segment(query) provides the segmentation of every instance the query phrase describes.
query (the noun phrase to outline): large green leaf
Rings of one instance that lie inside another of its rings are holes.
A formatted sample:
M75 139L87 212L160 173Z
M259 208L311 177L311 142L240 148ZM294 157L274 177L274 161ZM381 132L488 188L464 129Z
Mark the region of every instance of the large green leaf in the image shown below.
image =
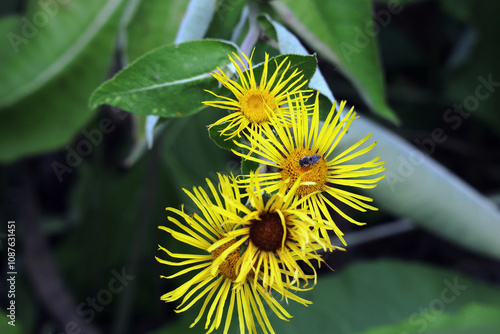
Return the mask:
M88 97L95 86L103 80L108 69L115 42L121 1L114 0L104 1L75 1L63 6L58 6L56 2L48 2L58 8L58 13L48 19L47 24L39 28L34 36L23 34L27 21L19 21L16 32L10 33L21 36L31 36L26 44L19 44L17 49L5 45L1 46L0 61L0 104L7 109L0 110L0 161L10 161L26 155L57 148L68 142L93 114L87 107ZM33 5L23 19L29 19L47 13ZM2 39L0 43L8 43L8 39Z
M435 312L428 311L422 313L422 317L431 320L425 322L421 318L418 325L418 327L406 320L401 323L396 325L384 326L368 330L359 334L399 334L403 333L410 334L418 334L424 332L428 334L497 334L500 327L500 308L473 303L464 307L459 313L451 315L447 313Z
M463 314L464 307L473 303L482 304L483 309L494 310L500 306L500 290L475 281L451 271L435 268L420 264L395 261L372 261L374 262L357 263L336 273L320 277L314 290L298 294L302 297L314 302L308 308L289 300L289 306L284 299L282 305L294 317L288 322L282 321L269 311L270 321L276 333L298 334L303 333L335 333L350 334L361 333L372 328L395 325L407 322L416 330L421 329L429 315L435 316L442 313L449 317ZM179 329L187 328L196 316L196 310L188 310L180 322L173 324L173 328ZM194 333L203 333L203 321L190 330ZM237 322L233 321L229 334L238 333ZM468 322L460 322L455 328L468 327ZM154 333L170 333L168 326Z
M372 150L352 162L355 163L381 157L385 162L385 178L379 182L375 189L367 190L365 194L375 199L375 206L382 208L398 216L411 218L415 223L433 232L468 248L500 259L500 244L497 237L500 233L500 211L496 205L450 171L435 161L428 155L433 153L438 142L443 142L449 137L444 130L437 128L430 137L417 142L419 148L413 146L373 121L361 116L354 121L347 134L338 145L338 152L342 152L369 133L373 133L370 142L379 142Z
M46 2L30 1L27 12L18 20L17 27L8 33L6 37L1 40L0 66L0 108L5 108L38 91L49 82L58 76L78 58L85 52L91 42L99 36L109 20L123 1L119 0L102 1L98 0L74 1L60 5L58 1L52 2Z
M205 88L216 92L220 91L216 80L209 74L218 67L223 67L229 63L227 54L237 51L233 44L215 40L201 40L166 46L155 50L138 59L119 73L115 77L98 87L91 96L90 103L92 109L104 103L119 107L128 111L143 115L155 115L163 117L175 117L186 116L197 112L204 108L202 101L206 100Z
M500 306L500 290L476 282L454 272L430 267L418 264L393 261L375 261L375 262L355 264L335 275L319 280L317 285L311 292L303 294L305 298L312 300L314 304L307 308L292 302L287 310L295 317L288 323L277 320L272 323L277 333L341 333L345 334L356 333L375 327L408 321L419 330L427 310L437 313L445 312L453 315L461 310L463 306L473 302Z
M334 64L350 79L370 108L382 116L396 123L397 117L387 104L385 96L384 81L377 50L377 43L375 37L378 33L376 29L381 29L380 23L373 21L371 15L371 0L335 1L309 0L301 1L283 0L279 2L273 2L276 9L295 32L299 35L322 56Z

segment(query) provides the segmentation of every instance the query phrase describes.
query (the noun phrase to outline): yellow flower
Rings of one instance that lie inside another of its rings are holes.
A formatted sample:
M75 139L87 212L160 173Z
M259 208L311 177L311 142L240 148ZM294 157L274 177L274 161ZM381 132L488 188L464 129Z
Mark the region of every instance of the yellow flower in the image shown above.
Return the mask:
M235 279L239 277L236 271L237 265L240 261L241 242L233 239L216 248L211 247L235 227L225 220L225 216L220 215L214 207L224 208L225 211L237 214L237 208L233 207L233 203L241 198L237 187L231 186L228 177L219 175L221 197L211 182L207 179L208 193L203 188L193 188L193 192L185 191L201 212L201 216L197 214L187 215L184 211L167 207L167 211L174 213L181 217L184 223L170 216L169 221L178 227L182 231L177 231L169 227L159 226L159 228L171 234L176 239L200 250L205 254L182 254L174 253L159 245L159 249L178 262L155 257L159 262L171 266L188 266L170 276L161 278L173 278L190 273L195 275L185 283L160 298L167 302L172 302L183 298L175 312L182 312L188 309L201 299L205 298L202 307L197 317L190 327L194 326L201 319L208 307L205 326L208 333L218 329L225 315L224 333L228 332L234 310L236 305L238 316L240 332L245 334L245 328L252 333L256 332L256 320L265 333L274 333L265 310L265 304L282 320L288 320L292 316L263 287L261 283L249 278L243 278L239 284L235 284ZM305 305L312 303L287 292L287 297ZM282 295L286 292L275 288L277 293Z
M229 56L230 60L236 69L241 83L231 79L218 67L219 71L212 74L223 86L231 91L235 98L232 98L218 95L210 91L206 91L221 99L216 101L205 101L204 104L214 107L230 110L230 114L215 122L210 127L224 123L228 125L220 133L231 138L248 133L247 129L252 129L258 133L264 128L269 129L269 120L277 115L282 121L286 120L289 112L287 108L283 106L287 100L287 94L300 92L300 90L307 82L297 69L287 75L288 70L290 66L290 62L284 67L287 57L278 65L275 71L268 80L269 56L266 52L262 75L259 84L255 77L251 60L243 53L244 60L234 53L236 60ZM280 71L282 72L278 79Z
M371 198L344 189L345 187L360 188L372 188L385 176L371 177L385 170L379 157L363 163L348 163L353 159L359 157L373 148L376 142L362 149L357 149L370 138L371 133L343 152L334 149L347 131L356 116L352 108L340 122L341 113L345 105L345 101L340 104L339 112L335 113L335 103L321 128L319 121L319 104L317 96L316 98L310 123L305 104L299 97L293 105L299 112L297 117L292 120L290 127L280 125L276 120L271 120L272 129L265 129L261 136L253 136L251 147L241 143L236 144L249 150L247 154L241 153L233 150L234 153L243 157L277 169L276 171L263 174L259 174L259 181L265 190L269 192L278 191L285 183L290 188L298 178L302 178L301 184L296 191L297 196L306 198L305 202L310 210L314 219L319 219L323 216L329 221L336 234L345 245L343 234L335 224L328 210L329 207L350 222L360 225L365 224L355 220L342 211L327 195L359 211L378 210L366 202L372 202ZM323 237L327 239L327 229L319 228ZM241 181L247 185L246 180Z
M322 250L332 250L337 247L332 246L329 239L321 239L314 230L318 228L330 229L322 220L314 221L308 216L309 211L303 205L309 196L299 198L295 195L300 183L300 179L288 190L288 184L283 184L275 194L268 196L264 194L257 180L257 175L253 173L249 177L249 187L245 190L248 197L248 205L243 205L239 199L226 198L231 208L236 208L238 212L233 212L220 207L213 207L215 211L225 218L227 222L231 223L235 228L210 247L209 252L237 239L239 244L247 245L238 262L237 267L238 276L235 280L235 284L244 284L248 279L248 275L253 275L254 287L260 279L265 290L275 289L281 292L287 299L288 289L300 290L299 281L303 279L307 285L308 278L313 278L316 285L316 271L312 261L316 260L320 264L322 260L320 255L315 251ZM306 275L297 261L302 261L311 268L313 275ZM234 191L238 191L238 185L233 183ZM213 261L218 264L220 260Z

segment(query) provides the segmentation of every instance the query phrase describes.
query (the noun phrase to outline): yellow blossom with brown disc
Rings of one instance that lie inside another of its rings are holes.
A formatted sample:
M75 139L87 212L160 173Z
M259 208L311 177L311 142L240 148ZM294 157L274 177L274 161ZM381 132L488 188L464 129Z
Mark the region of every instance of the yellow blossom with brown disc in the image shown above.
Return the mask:
M237 208L238 213L232 212L220 207L213 207L214 211L225 217L226 221L236 227L211 246L209 250L214 250L237 239L237 243L247 246L242 254L237 267L238 276L235 280L235 284L244 284L248 279L248 275L253 275L254 287L260 281L266 290L276 289L284 292L284 297L288 298L288 289L301 290L299 283L303 282L307 285L309 279L314 279L314 285L317 279L316 268L312 261L317 261L317 267L322 262L321 255L316 251L322 251L338 249L331 244L329 239L322 239L312 230L320 226L325 229L331 229L323 220L312 221L304 204L310 196L300 198L294 195L300 185L300 177L290 189L285 184L274 194L267 197L263 193L256 174L252 173L249 177L249 185L245 192L248 197L248 205L243 205L241 201L225 198L229 202L231 207ZM308 275L300 268L299 260L309 266L313 273ZM234 182L235 192L239 186Z
M208 309L205 325L205 329L210 333L218 329L225 315L224 333L228 333L235 306L238 314L239 326L240 333L245 333L245 328L252 333L256 333L256 320L265 333L275 333L271 325L264 306L267 305L280 319L288 321L291 316L278 301L274 299L262 285L254 280L252 274L235 284L235 280L241 276L237 273L237 268L241 260L241 242L236 239L232 239L217 247L212 246L222 239L235 228L224 215L220 215L214 207L222 208L226 211L235 214L239 213L237 208L233 206L233 202L241 200L241 196L237 187L232 186L228 177L219 175L220 195L212 183L207 178L208 193L201 187L193 188L193 193L183 189L201 212L201 216L197 214L188 215L184 211L173 208L167 208L168 211L179 216L183 222L169 215L169 221L179 228L179 230L159 225L159 229L166 231L179 241L200 250L206 254L184 254L174 253L159 245L160 250L170 257L179 261L166 260L156 256L157 261L168 266L187 266L170 276L160 276L169 279L191 273L196 274L176 289L165 294L160 298L166 302L173 302L182 298L181 302L177 307L176 312L183 312L192 307L195 303L204 298L204 302L198 315L190 327L196 325ZM283 291L278 288L274 291L281 295L306 305L312 303L287 291Z
M338 112L335 112L335 103L320 129L319 116L319 102L317 96L315 101L311 121L308 116L310 108L306 106L304 101L289 102L298 111L297 116L293 119L290 126L283 126L278 122L271 120L272 129L267 129L262 132L262 136L253 136L250 146L242 143L234 142L239 146L249 150L247 154L232 150L235 154L270 167L275 167L278 171L259 174L259 182L266 191L271 192L278 191L285 183L290 188L298 178L302 177L301 184L296 191L297 196L302 197L308 196L305 202L309 208L314 219L326 218L337 235L344 244L343 234L336 225L328 209L332 209L342 217L355 224L361 225L365 224L357 221L342 211L329 197L360 211L377 210L374 206L367 204L373 200L366 196L340 188L342 187L361 188L365 189L374 187L384 176L373 177L385 170L379 157L362 163L348 163L353 159L361 156L372 149L378 143L374 142L365 148L359 149L371 136L370 134L342 152L334 150L351 125L353 120L357 118L353 108L340 120L341 113L345 106L345 101L341 103ZM327 230L320 226L319 231L323 237L327 239ZM245 188L248 183L248 179L244 178L240 181Z
M228 124L220 133L229 139L242 134L249 135L248 128L258 133L264 128L269 128L269 119L277 117L281 123L286 121L290 112L285 105L287 101L287 95L302 92L301 90L307 82L297 69L289 73L290 62L287 63L287 57L278 65L268 80L269 64L269 56L266 52L263 70L259 83L255 77L252 62L246 55L242 53L244 60L234 53L235 58L229 57L237 72L241 83L231 79L220 69L212 74L223 86L232 92L234 98L217 95L210 91L206 90L221 100L214 101L205 101L204 104L214 107L229 110L230 114L220 119L210 126Z

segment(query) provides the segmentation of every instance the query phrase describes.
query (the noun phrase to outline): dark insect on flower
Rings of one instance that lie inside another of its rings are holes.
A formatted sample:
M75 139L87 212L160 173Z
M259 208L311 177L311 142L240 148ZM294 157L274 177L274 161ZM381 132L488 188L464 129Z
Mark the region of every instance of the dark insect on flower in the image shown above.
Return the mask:
M307 155L303 157L299 160L299 165L302 167L306 167L310 165L314 165L322 158L317 154L313 154L315 155L307 156Z

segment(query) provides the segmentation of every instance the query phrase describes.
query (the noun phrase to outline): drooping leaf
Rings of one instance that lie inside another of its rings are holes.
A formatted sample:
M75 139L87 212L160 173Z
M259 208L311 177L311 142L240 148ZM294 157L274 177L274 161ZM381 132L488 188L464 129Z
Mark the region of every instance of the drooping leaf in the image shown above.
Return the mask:
M162 117L177 117L186 116L197 112L205 107L202 103L206 98L205 88L216 92L220 91L216 81L209 73L218 67L222 67L228 64L227 54L236 51L236 47L232 44L226 42L214 40L201 40L166 46L155 50L138 59L95 90L90 99L90 106L94 108L103 103L113 105L134 113L145 115L153 114Z
M345 2L313 0L299 1L283 0L279 2L273 2L275 8L295 32L300 36L321 55L338 67L357 89L360 95L374 112L396 123L398 118L387 104L385 95L384 82L375 37L377 33L375 29L380 29L380 23L372 21L371 12L372 1L368 0L358 0Z
M381 157L385 162L385 178L379 182L376 188L363 191L366 195L375 199L375 206L382 208L400 217L406 217L423 227L462 246L489 256L500 258L500 244L497 237L500 233L500 211L494 203L430 157L434 151L438 141L446 140L447 134L439 129L433 132L431 137L416 142L419 148L415 147L376 123L360 115L351 126L347 134L339 143L338 152L342 152L368 134L373 133L370 142L379 142L372 150L352 161L355 163Z

